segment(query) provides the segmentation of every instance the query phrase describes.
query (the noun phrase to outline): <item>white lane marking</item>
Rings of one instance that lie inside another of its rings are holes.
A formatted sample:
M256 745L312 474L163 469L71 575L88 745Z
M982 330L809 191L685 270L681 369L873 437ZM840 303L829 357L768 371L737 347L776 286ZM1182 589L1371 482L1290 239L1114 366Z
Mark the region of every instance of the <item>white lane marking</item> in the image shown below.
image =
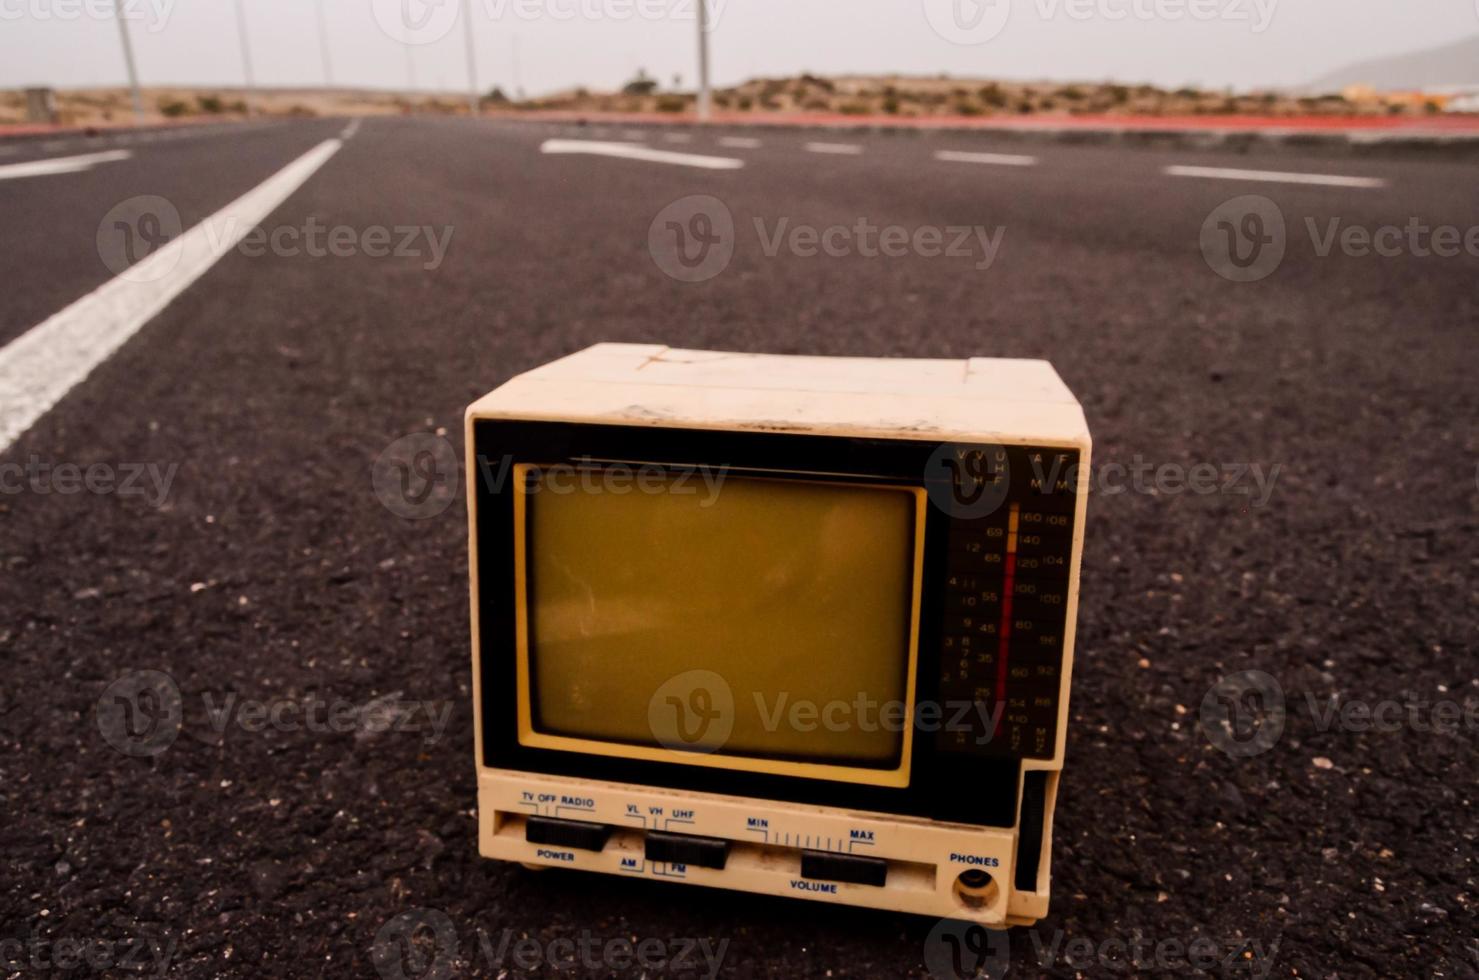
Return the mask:
M1164 168L1164 172L1170 176L1252 181L1362 188L1381 188L1387 186L1386 179L1322 174L1268 171L1227 168L1177 165Z
M360 117L355 117L341 130L340 139L347 140L353 138L358 131L362 121Z
M254 188L114 278L0 348L0 452L6 448L63 397L265 219L342 147L342 142L332 138L315 147Z
M835 143L827 142L808 142L803 145L806 151L814 153L845 155L857 155L863 153L863 146L856 144Z
M726 147L751 149L760 147L762 144L760 139L751 137L745 137L727 136L720 138L719 144Z
M1038 164L1038 158L1030 155L1007 154L967 151L941 150L934 153L934 158L942 161L1011 166L1032 166Z
M646 137L644 132L637 130L627 130L620 135L623 140L640 142L645 141Z
M546 154L590 154L710 169L740 169L745 161L734 158L702 155L661 150L624 143L578 140L548 139L541 144L540 151Z
M66 157L52 158L0 166L0 180L85 171L100 163L112 162L129 158L133 154L128 150L110 150L95 153Z
M665 141L677 143L687 143L691 142L692 138L691 134L672 132L664 133L663 138Z

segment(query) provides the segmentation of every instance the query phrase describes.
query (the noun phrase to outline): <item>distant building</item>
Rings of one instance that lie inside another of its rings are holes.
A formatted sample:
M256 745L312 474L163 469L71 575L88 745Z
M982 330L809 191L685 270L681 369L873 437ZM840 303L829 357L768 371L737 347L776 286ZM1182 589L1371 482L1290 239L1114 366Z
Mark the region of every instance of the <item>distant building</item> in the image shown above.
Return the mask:
M36 123L55 123L57 119L56 99L54 90L49 87L33 87L24 89L27 105L27 120Z
M1447 112L1466 113L1479 113L1479 91L1455 96L1449 99L1445 108Z
M1436 86L1426 89L1430 94L1443 100L1443 107L1446 112L1455 113L1466 113L1479 112L1479 84Z

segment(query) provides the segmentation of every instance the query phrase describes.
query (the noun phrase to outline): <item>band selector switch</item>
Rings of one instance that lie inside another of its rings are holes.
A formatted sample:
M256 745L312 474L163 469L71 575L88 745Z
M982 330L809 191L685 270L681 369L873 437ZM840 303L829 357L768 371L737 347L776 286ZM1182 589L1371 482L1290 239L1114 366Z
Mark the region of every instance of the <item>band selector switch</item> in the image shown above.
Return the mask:
M722 839L674 834L654 831L647 834L644 843L645 857L649 861L688 865L723 870L727 861L729 842Z

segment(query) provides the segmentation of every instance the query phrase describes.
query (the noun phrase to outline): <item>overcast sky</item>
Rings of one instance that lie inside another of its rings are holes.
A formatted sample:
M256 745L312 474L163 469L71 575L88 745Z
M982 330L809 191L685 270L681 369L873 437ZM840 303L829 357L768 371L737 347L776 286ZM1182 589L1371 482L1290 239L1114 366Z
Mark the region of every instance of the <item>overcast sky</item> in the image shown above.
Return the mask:
M1479 0L711 0L712 72L716 85L797 72L930 74L1247 87L1297 85L1356 60L1426 48L1479 33ZM324 79L316 12L321 1L336 84L406 89L408 46L416 88L464 90L466 83L462 3L470 3L480 87L512 87L517 47L518 81L530 95L575 86L614 88L643 67L667 85L679 74L685 87L696 80L695 0L243 0L257 82L266 85L319 85ZM0 88L40 83L66 87L120 84L126 76L110 0L0 0ZM238 85L243 78L234 0L119 0L125 4L142 84ZM415 45L403 45L392 36L414 28Z

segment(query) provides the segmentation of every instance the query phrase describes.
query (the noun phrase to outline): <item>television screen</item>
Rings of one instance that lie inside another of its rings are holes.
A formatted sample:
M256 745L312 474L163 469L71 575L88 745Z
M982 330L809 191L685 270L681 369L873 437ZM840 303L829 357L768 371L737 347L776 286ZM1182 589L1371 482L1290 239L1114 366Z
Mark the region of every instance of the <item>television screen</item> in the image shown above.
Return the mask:
M922 492L911 488L728 476L714 486L659 471L619 484L598 474L530 468L523 478L526 646L530 722L535 735L644 746L667 742L654 731L654 715L685 711L696 726L704 716L732 703L732 720L719 744L697 743L714 755L872 768L897 772L906 770L903 710L907 701L917 619L916 542L923 524Z

